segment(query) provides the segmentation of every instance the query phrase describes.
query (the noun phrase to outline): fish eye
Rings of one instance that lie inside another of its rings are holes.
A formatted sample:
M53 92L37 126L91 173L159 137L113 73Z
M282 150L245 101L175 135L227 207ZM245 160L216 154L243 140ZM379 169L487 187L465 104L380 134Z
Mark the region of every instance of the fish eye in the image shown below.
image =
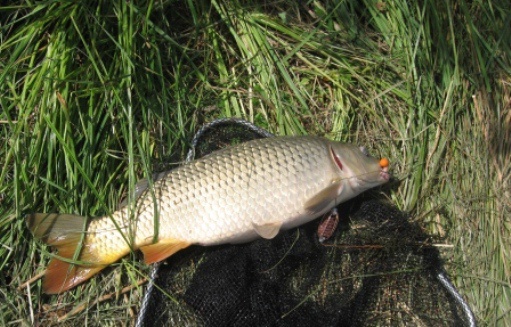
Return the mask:
M360 149L360 151L366 156L370 156L370 155L366 147L362 146L358 148Z

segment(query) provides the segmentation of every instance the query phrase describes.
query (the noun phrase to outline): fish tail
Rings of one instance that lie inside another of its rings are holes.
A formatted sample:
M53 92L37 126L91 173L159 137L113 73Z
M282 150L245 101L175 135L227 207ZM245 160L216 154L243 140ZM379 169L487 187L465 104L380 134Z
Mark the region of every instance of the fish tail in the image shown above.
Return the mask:
M43 282L43 291L48 294L57 294L67 290L87 280L111 263L113 258L102 258L92 245L86 243L87 218L82 216L67 214L31 214L26 216L26 222L29 229L35 237L58 250L58 255L52 258L45 272L45 276Z

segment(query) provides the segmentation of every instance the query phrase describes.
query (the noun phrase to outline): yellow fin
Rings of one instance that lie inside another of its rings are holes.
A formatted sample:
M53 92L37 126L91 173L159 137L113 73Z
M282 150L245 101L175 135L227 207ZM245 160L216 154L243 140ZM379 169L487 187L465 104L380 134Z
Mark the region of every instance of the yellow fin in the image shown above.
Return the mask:
M115 261L123 255L103 259L97 254L93 245L84 243L82 244L86 232L87 222L86 217L67 214L31 214L26 217L27 226L36 238L37 237L47 244L56 248L59 255L52 258L46 270L43 282L43 291L48 294L57 294L67 290L87 280L105 267L110 263Z
M104 268L106 267L106 265L96 266L85 266L77 265L54 258L53 258L47 268L43 282L43 291L47 294L57 294L66 291L87 280Z
M323 190L318 193L310 199L305 203L305 209L310 215L315 214L321 211L326 208L329 204L335 200L342 190L342 185L341 180L335 180L332 184Z
M149 264L161 261L169 257L180 250L185 248L191 245L190 243L179 240L169 239L165 239L158 242L154 244L146 245L139 248L144 253L144 260L146 264Z
M270 223L262 225L259 225L253 224L253 226L258 235L266 239L271 239L275 237L278 233L279 232L282 225L281 221L278 223Z

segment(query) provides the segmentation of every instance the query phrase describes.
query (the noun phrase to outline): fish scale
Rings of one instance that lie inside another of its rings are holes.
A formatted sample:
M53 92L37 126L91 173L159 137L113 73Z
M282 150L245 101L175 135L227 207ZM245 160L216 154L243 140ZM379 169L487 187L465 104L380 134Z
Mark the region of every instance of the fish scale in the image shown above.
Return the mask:
M163 191L169 185L179 185L179 188L171 190L169 197L184 196L198 202L191 206L174 206L166 208L166 214L173 217L175 223L169 224L172 228L161 227L160 233L162 238L182 238L190 240L194 243L205 245L215 244L223 241L223 237L236 234L238 230L250 229L252 222L262 223L274 220L276 216L282 215L285 206L293 210L293 203L283 203L281 199L288 200L297 197L304 197L307 189L301 184L308 185L317 181L323 174L320 170L315 174L302 174L310 178L301 178L292 167L298 166L308 168L318 164L318 157L316 152L311 152L306 161L299 157L293 159L293 149L298 146L303 147L310 143L301 142L291 149L284 148L282 153L277 153L270 148L258 147L260 141L253 144L248 144L245 151L234 153L230 147L221 155L207 157L202 161L199 169L197 165L192 165L173 171L161 181ZM257 199L263 197L268 198L258 206L247 206L247 198ZM273 158L284 163L275 167L264 161ZM253 219L239 221L239 216L249 216ZM208 190L200 186L201 182L212 187ZM298 178L292 179L287 177L292 173ZM193 224L193 233L189 234L190 224ZM252 160L246 160L249 156Z
M48 267L43 287L47 293L56 293L73 287L133 250L141 249L147 263L159 261L192 244L207 245L248 242L259 237L272 238L281 230L298 226L323 214L336 205L353 197L367 189L383 184L389 180L387 159L378 160L354 145L331 141L321 137L303 136L299 137L275 137L255 140L222 149L195 161L183 165L165 174L153 183L151 189L135 188L141 192L134 204L126 206L108 216L92 219L84 232L83 217L57 214L36 214L28 216L27 223L34 235L57 247L60 255L69 258L73 258L81 235L86 232L79 258L80 263L75 265L53 258Z

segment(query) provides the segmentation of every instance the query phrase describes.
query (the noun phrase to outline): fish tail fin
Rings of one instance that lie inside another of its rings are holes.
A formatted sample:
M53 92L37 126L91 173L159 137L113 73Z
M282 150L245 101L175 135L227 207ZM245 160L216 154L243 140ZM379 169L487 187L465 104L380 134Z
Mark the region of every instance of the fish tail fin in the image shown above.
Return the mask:
M58 255L52 258L46 270L43 282L43 291L48 294L57 294L65 291L87 280L104 268L110 263L116 261L111 258L102 259L93 246L85 243L87 226L87 218L82 216L66 214L32 214L26 216L26 222L29 229L35 237L58 250Z

